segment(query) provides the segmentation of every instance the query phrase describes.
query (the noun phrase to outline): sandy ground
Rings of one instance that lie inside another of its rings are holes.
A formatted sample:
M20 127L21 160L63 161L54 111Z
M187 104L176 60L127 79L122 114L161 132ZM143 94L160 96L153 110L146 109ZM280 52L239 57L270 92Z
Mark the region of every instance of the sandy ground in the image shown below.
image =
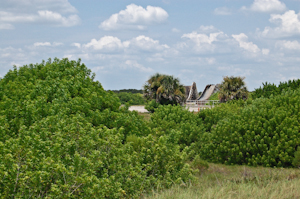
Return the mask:
M143 105L136 105L134 106L130 106L129 109L130 111L134 111L134 110L141 113L147 113L148 112L144 107Z
M144 107L143 105L136 105L134 106L130 106L129 109L130 111L134 111L134 110L141 113L146 113L148 112ZM199 110L199 108L197 107L185 107L188 108L190 112L198 112ZM201 109L206 108L210 108L210 106L206 106L208 107L201 107Z

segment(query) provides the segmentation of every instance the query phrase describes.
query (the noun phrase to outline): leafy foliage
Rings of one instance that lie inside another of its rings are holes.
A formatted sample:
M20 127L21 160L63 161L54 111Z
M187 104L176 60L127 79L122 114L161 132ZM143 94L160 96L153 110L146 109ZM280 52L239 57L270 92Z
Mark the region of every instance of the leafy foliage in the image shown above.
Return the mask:
M150 102L149 100L147 104L146 102L145 109L147 110L151 113L152 113L161 105L155 101L157 100L151 100Z
M120 100L122 104L130 103L132 105L143 105L145 104L145 100L142 95L143 94L137 93L133 94L133 93L124 92L123 92L116 93L117 96Z
M165 75L157 73L156 75L151 76L144 86L143 93L144 91L144 97L148 100L156 100L156 102L164 105L171 104L179 104L183 102L185 97L185 89L183 85L181 85L178 78L174 78L173 76Z
M122 89L120 90L110 90L113 91L115 93L130 93L135 94L140 93L138 94L143 94L143 90L133 89Z
M165 187L191 179L192 170L186 163L187 154L180 152L179 146L170 144L166 135L154 136L150 127L137 113L128 111L126 106L121 108L119 99L111 92L105 92L100 83L93 81L94 75L79 61L74 61L54 59L53 63L50 58L47 62L34 65L32 64L10 70L0 82L0 198L124 198L138 198L144 191L158 186ZM140 142L134 144L128 141L133 136L139 137Z
M215 162L219 162L229 164L239 164L287 167L291 167L296 148L300 145L299 120L299 111L300 89L294 91L290 90L276 96L272 96L268 99L263 98L252 101L252 103L245 106L240 111L232 114L230 112L227 117L217 122L215 126L211 127L210 131L204 134L200 143L201 152L200 154L202 158Z
M219 104L212 109L205 109L201 111L198 113L198 117L202 119L205 129L208 132L210 132L212 128L216 126L217 125L219 121L224 120L233 115L240 114L241 110L245 107L246 104L250 104L252 102L248 100L248 101L245 102L244 100L237 100L235 101L230 101L227 103L225 103Z
M242 99L244 100L248 98L248 91L245 85L244 78L240 77L236 77L232 76L231 77L225 76L220 86L219 95L219 100L222 102L226 102L231 100Z
M300 168L300 148L298 145L298 149L295 153L295 156L292 162L293 166L299 168Z
M152 114L151 119L151 126L156 132L161 133L165 135L168 135L172 143L175 143L180 145L182 149L186 146L190 146L193 143L197 142L201 137L202 133L204 133L204 126L201 119L194 114L185 109L181 105L176 106L168 105L166 106L159 106L157 110Z
M269 82L263 83L263 87L261 87L257 89L252 93L252 98L254 99L262 97L268 98L272 95L277 95L281 94L283 90L290 89L295 90L299 88L300 86L300 79L296 80L290 80L287 82L280 82L280 83L277 87L275 84L267 83Z

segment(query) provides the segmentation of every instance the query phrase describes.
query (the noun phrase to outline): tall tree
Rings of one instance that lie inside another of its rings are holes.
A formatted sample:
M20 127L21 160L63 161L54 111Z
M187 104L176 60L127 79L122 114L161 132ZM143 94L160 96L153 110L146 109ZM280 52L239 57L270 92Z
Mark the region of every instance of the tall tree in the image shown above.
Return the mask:
M148 79L148 80L144 86L143 93L144 91L144 97L149 100L155 99L157 103L164 104L178 104L184 101L185 97L185 91L184 86L180 83L179 79L172 76L156 73Z
M226 102L232 100L238 99L242 99L244 100L248 98L248 91L245 84L244 80L245 78L243 77L225 76L220 86L219 96L219 100L222 102Z

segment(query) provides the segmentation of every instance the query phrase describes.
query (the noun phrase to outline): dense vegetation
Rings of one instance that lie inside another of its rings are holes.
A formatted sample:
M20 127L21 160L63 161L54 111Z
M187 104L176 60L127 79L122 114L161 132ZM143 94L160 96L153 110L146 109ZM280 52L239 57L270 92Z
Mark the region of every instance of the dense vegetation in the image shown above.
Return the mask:
M146 102L145 98L143 98L143 92L142 90L132 89L123 89L119 90L110 90L115 93L120 100L121 104L124 104L129 103L131 105L144 105ZM110 91L109 89L108 91Z
M225 76L223 79L222 83L220 84L219 93L219 98L220 102L226 102L231 100L235 100L242 99L244 100L248 98L248 91L244 81L245 78L243 77Z
M178 78L174 78L173 76L156 73L149 78L145 84L143 90L144 96L149 102L145 108L151 112L153 112L154 108L158 107L159 104L166 105L170 104L175 105L182 103L185 99L185 88L180 82Z
M219 162L229 164L239 164L271 166L278 166L291 167L295 152L300 143L299 120L299 111L300 90L288 91L280 95L272 97L269 99L258 99L249 104L245 104L238 112L228 114L225 118L220 120L211 127L211 131L203 136L201 151L202 158L215 162ZM222 119L222 115L215 114Z
M146 100L144 99L142 94L138 93L132 94L134 93L126 92L118 92L120 93L116 93L117 97L119 98L121 103L123 104L130 103L132 105L144 105L146 102Z
M151 189L165 188L175 184L187 184L195 179L195 174L207 169L207 163L202 159L217 163L274 167L300 167L300 161L300 102L300 90L292 86L263 98L251 100L233 100L199 112L191 113L175 103L163 106L156 102L156 98L163 100L168 93L163 86L163 81L154 78L149 88L156 87L155 96L156 109L148 122L136 113L128 111L128 105L122 106L119 98L112 92L106 92L98 81L94 81L94 76L80 60L76 61L50 59L40 64L32 64L10 70L0 81L0 198L138 198ZM176 96L171 95L170 99L177 100Z
M257 89L252 93L252 98L254 99L262 97L268 98L272 95L277 95L281 94L284 90L288 89L295 90L299 88L300 88L300 79L296 80L290 80L287 82L280 82L280 83L277 87L274 83L272 84L267 82L262 84L264 86Z
M110 90L108 91L113 91L115 93L125 93L123 92L127 93L131 93L136 94L138 93L143 94L143 90L133 89L123 89L119 90Z
M34 65L32 64L10 70L0 82L0 198L7 198L118 198L128 198L137 197L146 190L152 187L167 187L174 183L191 180L191 170L185 162L186 155L180 152L179 147L168 143L166 136L154 136L147 124L135 113L128 112L126 107L120 108L121 103L113 93L104 91L100 83L93 81L94 75L79 61L70 61L66 59L56 59L52 62L49 58L48 62Z

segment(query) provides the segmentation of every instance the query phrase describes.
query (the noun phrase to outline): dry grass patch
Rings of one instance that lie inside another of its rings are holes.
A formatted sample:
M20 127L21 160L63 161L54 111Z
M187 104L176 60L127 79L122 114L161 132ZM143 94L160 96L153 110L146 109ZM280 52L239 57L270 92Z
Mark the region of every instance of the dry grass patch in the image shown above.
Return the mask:
M300 198L300 169L269 168L259 167L237 166L229 166L217 164L209 164L209 169L198 176L197 182L178 185L174 186L170 189L161 191L154 190L146 197L143 199L148 199L152 198L157 199L187 199L185 198L194 199L227 198L237 198L246 199L259 198L263 199L268 198L276 199L289 198Z
M151 114L149 113L138 113L138 115L143 116L146 121L149 121L151 118Z

